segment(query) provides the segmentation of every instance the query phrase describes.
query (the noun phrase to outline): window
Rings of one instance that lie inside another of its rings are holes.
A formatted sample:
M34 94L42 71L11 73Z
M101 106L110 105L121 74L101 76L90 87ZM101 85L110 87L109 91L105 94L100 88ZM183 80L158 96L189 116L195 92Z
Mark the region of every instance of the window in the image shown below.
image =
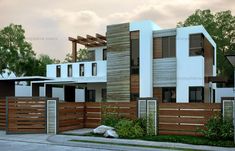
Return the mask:
M95 50L89 50L88 53L88 60L91 61L95 61Z
M162 48L163 58L175 57L176 55L176 37L174 36L171 36L167 37L162 37Z
M203 34L192 34L188 37L190 37L189 40L189 56L204 56L203 42L204 38Z
M204 98L204 88L202 87L189 87L189 102L203 102Z
M79 74L80 76L84 76L84 64L80 64L79 67Z
M58 65L56 67L56 77L60 77L61 75L61 67L62 66Z
M164 103L175 102L176 102L176 88L174 87L170 87L172 88L162 88L162 100Z
M97 63L92 63L92 76L96 76L97 74Z
M67 70L68 77L72 77L72 65L68 65L68 72Z
M96 91L94 90L87 90L87 94L86 101L89 102L95 102L96 99L95 94L96 96Z
M107 60L107 49L103 49L103 60Z
M134 31L130 33L131 41L130 39L131 47L131 74L139 74L139 31Z
M102 94L101 98L102 96L102 101L106 101L107 97L107 89L102 89Z

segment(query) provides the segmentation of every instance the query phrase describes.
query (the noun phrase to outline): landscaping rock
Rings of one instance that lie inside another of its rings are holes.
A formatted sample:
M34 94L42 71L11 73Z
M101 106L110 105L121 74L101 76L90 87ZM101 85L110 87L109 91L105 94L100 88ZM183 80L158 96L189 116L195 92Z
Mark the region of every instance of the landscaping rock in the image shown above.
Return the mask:
M118 138L119 137L115 130L108 130L104 133L104 137L113 138Z
M115 128L108 126L102 125L100 126L96 127L98 128L93 129L93 133L98 134L103 134L108 130L112 130Z

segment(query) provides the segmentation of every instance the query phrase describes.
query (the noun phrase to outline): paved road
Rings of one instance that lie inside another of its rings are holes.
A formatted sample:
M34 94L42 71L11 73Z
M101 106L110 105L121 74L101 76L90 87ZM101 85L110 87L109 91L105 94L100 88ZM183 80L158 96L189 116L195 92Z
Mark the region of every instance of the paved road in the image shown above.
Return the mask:
M53 144L43 143L37 143L17 141L12 141L0 140L0 150L3 151L102 151L107 151L109 150L99 149L94 149L90 148L78 147L66 146Z

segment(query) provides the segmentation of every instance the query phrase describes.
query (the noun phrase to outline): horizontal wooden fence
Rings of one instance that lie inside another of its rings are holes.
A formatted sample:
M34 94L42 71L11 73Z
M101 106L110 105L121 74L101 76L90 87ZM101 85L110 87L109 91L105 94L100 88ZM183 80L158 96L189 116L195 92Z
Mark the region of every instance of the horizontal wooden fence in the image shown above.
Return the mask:
M205 129L205 125L209 118L221 112L221 104L219 103L166 103L159 103L158 110L159 125L158 130L159 134L176 135L203 135L197 130L200 129Z
M6 103L5 98L0 98L0 130L5 130L6 124Z
M7 116L6 131L8 133L46 133L46 99L44 98L29 98L31 97L26 98L14 97L10 98L8 98L6 103L7 103L8 110L6 112Z
M60 102L59 105L59 109L58 113L59 117L59 132L81 128L92 128L96 127L101 124L102 117L103 117L108 114L114 114L132 119L136 118L137 116L136 112L137 112L136 108L137 102L75 102Z

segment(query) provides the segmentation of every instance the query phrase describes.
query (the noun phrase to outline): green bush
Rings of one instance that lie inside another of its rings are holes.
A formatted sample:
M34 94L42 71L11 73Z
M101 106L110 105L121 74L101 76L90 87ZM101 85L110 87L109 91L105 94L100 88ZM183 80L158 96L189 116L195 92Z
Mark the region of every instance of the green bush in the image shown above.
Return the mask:
M213 116L213 117L209 119L205 126L206 128L205 130L201 130L201 131L205 136L206 137L213 140L222 140L220 139L227 140L232 140L233 138L233 126L232 121L227 121L222 119L221 115L216 115L218 116Z
M140 124L140 122L137 122L126 119L121 119L117 124L115 127L118 134L121 138L138 138L144 136L144 131Z
M119 122L120 118L120 117L114 114L106 114L108 115L103 115L101 123L103 124L101 125L112 126L110 127L115 127L115 125Z

